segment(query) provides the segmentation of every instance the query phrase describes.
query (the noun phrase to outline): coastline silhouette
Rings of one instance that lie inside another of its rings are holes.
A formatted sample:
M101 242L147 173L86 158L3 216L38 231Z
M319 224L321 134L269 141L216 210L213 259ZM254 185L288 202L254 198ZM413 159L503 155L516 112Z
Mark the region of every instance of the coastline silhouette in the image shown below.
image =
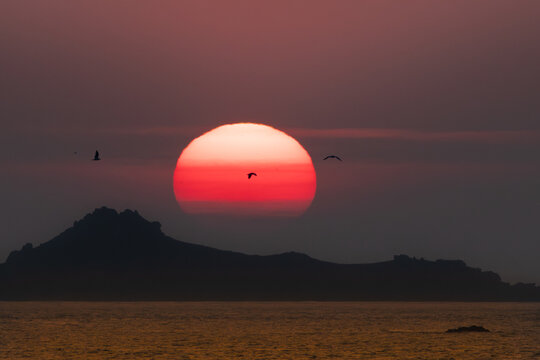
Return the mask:
M430 261L398 254L390 261L367 264L339 264L318 260L301 253L291 252L267 256L247 255L179 241L164 235L160 223L147 221L136 211L127 210L120 212L104 207L97 209L51 240L34 247L30 243L10 254L4 264L0 264L0 300L42 300L46 299L71 300L413 300L440 301L540 301L540 288L532 284L510 284L503 282L497 274L470 267L460 260L442 260Z

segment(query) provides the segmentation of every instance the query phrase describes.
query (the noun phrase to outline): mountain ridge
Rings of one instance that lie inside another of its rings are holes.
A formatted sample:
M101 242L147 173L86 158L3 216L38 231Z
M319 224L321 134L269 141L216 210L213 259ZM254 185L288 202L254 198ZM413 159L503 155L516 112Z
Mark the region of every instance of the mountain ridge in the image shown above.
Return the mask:
M103 206L85 216L56 237L35 247L30 244L24 245L21 250L11 252L5 263L0 264L0 300L37 300L41 299L76 300L449 300L486 301L540 301L540 288L532 284L510 284L503 282L498 274L470 267L461 260L428 260L412 258L406 255L398 255L389 261L366 264L340 264L319 260L302 253L288 252L272 255L250 255L179 241L162 233L160 223L146 220L137 211L127 210L120 212Z

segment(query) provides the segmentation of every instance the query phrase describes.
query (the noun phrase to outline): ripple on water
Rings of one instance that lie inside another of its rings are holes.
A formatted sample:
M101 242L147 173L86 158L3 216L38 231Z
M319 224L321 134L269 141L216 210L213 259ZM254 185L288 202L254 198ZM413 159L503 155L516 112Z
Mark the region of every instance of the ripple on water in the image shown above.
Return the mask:
M540 303L428 303L354 302L331 303L305 302L144 302L133 303L108 302L1 302L0 307L0 359L57 359L74 358L97 359L297 359L499 359L540 359ZM489 329L490 333L458 334L445 334L446 329L479 324Z

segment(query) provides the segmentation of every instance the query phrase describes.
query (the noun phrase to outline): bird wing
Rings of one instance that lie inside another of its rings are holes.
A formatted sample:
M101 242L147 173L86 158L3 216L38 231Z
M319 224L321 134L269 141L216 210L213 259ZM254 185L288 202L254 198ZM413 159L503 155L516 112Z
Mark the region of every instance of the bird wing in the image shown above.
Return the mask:
M342 159L340 157L336 156L334 157L340 161L342 161Z

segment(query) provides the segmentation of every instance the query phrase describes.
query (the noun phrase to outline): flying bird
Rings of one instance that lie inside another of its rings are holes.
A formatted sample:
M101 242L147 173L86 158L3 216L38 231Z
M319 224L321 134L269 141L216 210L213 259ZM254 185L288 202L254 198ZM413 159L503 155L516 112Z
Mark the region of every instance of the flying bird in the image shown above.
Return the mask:
M343 160L339 157L335 155L328 155L330 156L326 156L323 160L328 160L326 159L334 158L340 161L341 161Z
M97 161L101 160L99 156L99 152L96 150L93 160L93 161Z
M249 180L250 179L251 179L252 176L257 176L257 174L253 172L251 172L247 174Z

